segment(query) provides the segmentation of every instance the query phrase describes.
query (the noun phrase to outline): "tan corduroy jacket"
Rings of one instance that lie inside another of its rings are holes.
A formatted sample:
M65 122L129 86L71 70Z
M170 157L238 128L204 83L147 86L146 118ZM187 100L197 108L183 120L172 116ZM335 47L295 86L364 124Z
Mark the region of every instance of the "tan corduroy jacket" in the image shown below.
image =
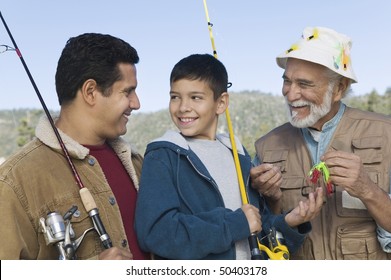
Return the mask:
M312 223L312 230L301 248L291 259L385 259L390 257L382 250L377 239L376 230L376 224L360 200L350 196L341 188L336 185L336 193L327 198L320 215ZM377 114L362 111L347 107L341 120L337 127L328 148L354 153L359 155L371 179L389 194L390 191L391 147L391 118ZM303 194L308 193L308 184L305 178L312 166L311 157L300 130L287 123L275 129L255 142L257 155L264 163L270 163L280 166L283 175L282 192L282 199L283 211L288 211L298 205L299 201L303 199Z
M77 184L72 172L61 150L57 140L47 119L42 117L35 131L37 137L0 165L0 259L57 259L59 255L56 248L51 245L47 246L43 235L39 227L39 219L46 216L49 212L58 211L63 215L75 204L80 212L73 216L71 220L76 238L80 237L84 231L92 226L92 222L81 201ZM96 159L88 154L89 150L82 146L60 131L61 136L84 185L91 193L97 205L102 222L113 243L112 245L129 249L119 209L114 196ZM134 183L137 190L141 170L142 158L138 153L132 152L130 146L120 138L109 143L118 155ZM78 259L94 259L103 250L100 239L95 231L88 232L76 253Z

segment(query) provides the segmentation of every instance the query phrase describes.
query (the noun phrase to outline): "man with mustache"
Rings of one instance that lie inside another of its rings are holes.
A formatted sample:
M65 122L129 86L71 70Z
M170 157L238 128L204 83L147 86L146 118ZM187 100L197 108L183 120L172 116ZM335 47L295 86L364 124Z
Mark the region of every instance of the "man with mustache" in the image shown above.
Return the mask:
M306 27L299 41L277 57L277 65L284 69L282 92L286 100L290 122L276 128L255 142L256 155L251 173L253 185L265 198L275 213L288 212L316 186L328 185L324 189L327 193L321 213L311 221L313 227L302 246L291 258L296 259L386 259L391 257L391 202L390 195L391 145L391 117L348 107L341 100L349 92L351 84L357 82L351 63L350 50L352 44L350 38L331 29L322 27ZM318 178L311 177L313 166L316 170ZM320 165L327 169L316 169Z

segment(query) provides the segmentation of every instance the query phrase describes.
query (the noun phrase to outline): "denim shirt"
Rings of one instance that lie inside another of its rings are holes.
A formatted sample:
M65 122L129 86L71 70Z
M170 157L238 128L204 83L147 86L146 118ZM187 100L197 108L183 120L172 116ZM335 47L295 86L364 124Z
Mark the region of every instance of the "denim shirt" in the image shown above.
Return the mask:
M337 126L341 119L345 110L346 104L341 103L340 107L336 115L330 120L323 125L322 129L317 136L319 136L317 140L315 140L311 132L311 128L301 128L302 133L304 137L308 149L311 155L313 165L320 162L320 157L324 154L326 150L337 127Z
M391 233L383 229L382 227L378 226L377 230L377 234L378 240L384 251L388 253L391 253ZM391 195L390 193L390 197L391 199Z

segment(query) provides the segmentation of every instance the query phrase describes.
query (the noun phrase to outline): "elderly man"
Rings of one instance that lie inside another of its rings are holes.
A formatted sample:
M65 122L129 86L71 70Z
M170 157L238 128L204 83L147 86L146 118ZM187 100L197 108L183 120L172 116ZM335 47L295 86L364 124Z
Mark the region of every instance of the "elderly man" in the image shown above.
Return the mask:
M277 57L277 65L284 69L282 92L286 100L290 115L290 122L278 127L256 141L255 146L257 154L254 160L255 166L251 172L253 185L266 199L275 212L287 212L315 187L323 184L327 195L320 215L312 221L313 228L299 251L290 258L295 259L390 259L391 245L391 219L390 179L391 161L391 117L370 112L366 112L346 106L341 100L357 80L352 68L350 53L351 45L350 38L331 29L320 27L307 27L299 41ZM310 177L315 169L318 178Z

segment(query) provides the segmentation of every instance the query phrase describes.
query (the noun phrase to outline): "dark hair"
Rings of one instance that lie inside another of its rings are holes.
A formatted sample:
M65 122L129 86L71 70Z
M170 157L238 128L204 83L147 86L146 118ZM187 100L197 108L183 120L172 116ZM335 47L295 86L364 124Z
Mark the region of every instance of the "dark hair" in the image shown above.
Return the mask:
M125 63L134 64L138 63L139 59L137 52L131 45L121 39L108 35L96 33L87 33L71 38L67 41L58 62L57 69L55 77L56 87L59 103L61 105L74 99L78 90L80 89L85 81L93 78L104 95L111 95L110 89L113 83L121 79L120 72L118 68L118 63Z
M228 75L225 66L217 59L213 56L209 54L193 54L180 60L174 67L171 72L170 79L170 84L181 79L198 80L203 81L207 83L214 93L214 99L216 100L222 93L227 91L228 81Z

